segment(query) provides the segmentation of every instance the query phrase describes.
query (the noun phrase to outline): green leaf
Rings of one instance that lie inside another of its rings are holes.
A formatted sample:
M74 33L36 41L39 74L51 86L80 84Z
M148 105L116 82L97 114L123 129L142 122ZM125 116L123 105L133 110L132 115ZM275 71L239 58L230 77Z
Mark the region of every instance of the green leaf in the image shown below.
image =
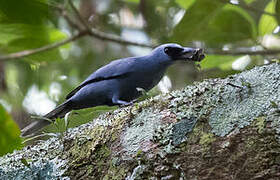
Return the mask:
M188 41L197 40L202 40L203 34L206 34L206 29L211 19L215 17L218 12L220 12L224 5L224 3L222 3L216 0L197 0L188 10L185 14L181 21L179 23L175 28L173 33L173 37L171 39L174 41L178 41L182 43L184 43Z
M25 50L30 50L42 47L53 43L61 40L67 37L67 35L59 30L55 28L51 25L49 20L50 18L49 5L47 4L47 0L4 0L0 2L0 47L2 53L8 53L19 52ZM40 53L25 57L24 59L30 62L47 61L56 60L60 60L61 56L60 52L58 48L46 51ZM68 46L63 46L62 48L70 47Z
M141 1L139 0L123 0L130 3L139 3Z
M45 26L41 25L17 24L0 24L0 44L2 44L2 51L8 53L17 52L25 50L28 50L41 47L61 40L67 37L67 35L59 30ZM37 54L25 57L24 59L30 61L43 61L60 60L61 56L58 48L56 49L49 50ZM66 48L70 46L64 46L61 48Z
M48 5L46 4L46 0L1 0L0 3L0 22L5 23L18 23L33 24L37 25L42 23L44 21L49 18L50 14Z
M14 52L19 52L25 50L32 49L44 46L48 44L51 44L47 41L38 39L26 38L21 38L23 39L18 39L11 42L7 45L8 49L7 49L9 53ZM53 49L45 51L36 54L25 57L23 58L31 62L52 61L57 60L61 60L61 56L59 50L60 49Z
M276 3L275 8L276 18L278 22L278 25L280 25L280 0L277 0Z
M68 123L67 129L68 128L70 128L78 126L82 124L84 124L91 121L95 118L96 118L100 115L111 110L113 110L117 109L117 106L111 106L113 107L105 106L98 106L96 107L90 108L73 111L71 113L67 120L67 121L61 119L57 119L56 122L57 124L55 125L54 123L44 129L47 132L51 132L51 133L55 132L59 132L62 133L65 129L66 131L66 125L64 124Z
M171 39L180 43L184 44L191 41L203 41L213 46L217 46L226 43L231 43L235 41L241 41L245 39L256 38L256 26L253 20L249 14L245 11L238 7L229 4L225 6L225 4L220 1L216 0L197 0L189 9L185 14L181 21L175 28Z
M272 34L275 29L278 25L278 24L275 17L269 15L263 14L260 19L259 24L259 35L263 36L267 34ZM276 7L276 1L273 1L273 0L266 6L265 11L271 13L276 13L275 9Z
M226 5L221 12L217 14L217 15L209 24L209 33L211 33L211 36L207 35L209 36L204 37L206 40L213 44L219 42L224 44L225 43L230 43L244 40L249 39L255 39L257 36L257 30L255 22L251 16L245 11L241 8L236 6L230 5Z
M10 116L5 110L1 104L0 105L0 156L1 156L7 153L11 152L16 149L20 149L22 147L20 135L20 131L17 125L12 119Z
M182 8L187 9L193 5L196 0L176 0L176 3L182 7Z
M48 38L49 40L49 34L55 33L55 34L59 32L61 35L61 32L53 28L50 28L46 26L40 25L36 25L17 23L3 23L1 24L0 25L0 43L2 44L6 44L14 40L24 38L43 39L47 40Z
M245 0L243 1L247 4L249 4L255 1L256 0Z
M211 55L207 55L206 57L200 64L203 69L218 68L225 71L228 70L232 70L232 63L239 57L233 56L229 56Z

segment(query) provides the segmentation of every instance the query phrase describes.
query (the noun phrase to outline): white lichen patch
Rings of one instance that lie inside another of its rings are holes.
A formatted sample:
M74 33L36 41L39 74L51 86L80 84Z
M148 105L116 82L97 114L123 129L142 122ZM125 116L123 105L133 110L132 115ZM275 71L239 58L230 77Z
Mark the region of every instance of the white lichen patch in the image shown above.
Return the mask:
M235 129L243 128L251 124L253 120L260 116L266 116L270 114L271 104L273 102L280 105L280 66L276 64L255 68L253 69L234 76L230 79L230 82L235 85L239 86L242 88L235 87L231 85L226 85L221 88L214 87L219 97L219 102L215 102L215 107L212 111L210 115L209 123L212 128L212 132L220 136L225 136Z
M137 115L128 126L124 132L121 138L121 142L125 152L129 154L134 154L140 149L146 148L145 146L151 143L147 143L152 140L154 134L161 124L161 119L163 116L158 110L146 109Z
M41 142L37 145L32 147L26 147L20 151L15 151L14 153L4 156L0 158L0 171L1 179L16 179L20 180L29 179L70 179L66 177L62 177L66 167L67 160L62 158L61 154L63 147L59 140L56 138L52 138L47 141ZM28 164L24 164L23 162L24 161Z

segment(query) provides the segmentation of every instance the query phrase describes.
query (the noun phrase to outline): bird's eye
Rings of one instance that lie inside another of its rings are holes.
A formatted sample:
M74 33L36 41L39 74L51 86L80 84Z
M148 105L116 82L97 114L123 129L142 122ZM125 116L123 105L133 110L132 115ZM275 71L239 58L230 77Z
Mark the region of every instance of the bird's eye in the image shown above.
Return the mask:
M180 54L183 50L182 48L178 47L166 47L165 46L164 51L168 56L176 56Z
M168 48L170 47L165 47L164 50L165 53L168 54L169 54L170 49Z

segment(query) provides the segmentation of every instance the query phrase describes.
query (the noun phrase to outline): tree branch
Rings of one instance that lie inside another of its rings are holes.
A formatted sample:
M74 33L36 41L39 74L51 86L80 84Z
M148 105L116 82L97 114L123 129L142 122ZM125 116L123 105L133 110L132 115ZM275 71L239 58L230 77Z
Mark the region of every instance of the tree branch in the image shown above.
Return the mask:
M73 0L68 0L68 2L70 6L73 10L75 14L80 22L84 27L86 29L89 31L90 29L90 27L87 22L81 15L79 11L74 5L72 1Z
M119 36L112 34L105 33L94 28L91 28L90 32L88 33L92 36L99 39L104 40L110 41L125 45L131 45L143 47L153 48L157 45L145 44L147 43L142 43L126 40L122 38Z
M280 49L274 49L258 50L254 50L256 51L252 50L251 51L249 50L229 50L225 51L220 49L210 49L206 50L207 55L208 54L219 55L230 55L234 56L245 55L273 55L280 54Z
M153 48L155 46L148 44L135 42L126 40L120 37L115 35L102 32L94 28L91 28L87 22L81 15L78 10L74 5L71 0L68 0L69 4L73 10L76 15L77 18L84 27L88 31L91 36L102 40L106 40L114 42L121 44L128 45L133 45L137 46ZM69 18L66 18L66 20L68 19L68 21L72 19Z
M146 47L152 48L156 46L144 43L140 43L127 40L124 39L119 36L102 32L94 28L91 28L89 24L87 22L81 15L77 8L76 8L72 2L72 0L68 0L70 6L73 10L76 15L77 18L84 27L88 31L91 36L102 40L106 40L114 42L121 44L128 45L133 45L137 46ZM71 23L71 19L70 18L66 16L66 20Z
M66 44L70 42L74 41L88 34L87 30L82 32L79 32L79 33L69 38L63 40L59 42L47 45L42 47L29 50L20 51L20 52L13 53L6 55L0 56L0 61L5 60L16 59L21 58L35 54L45 51L53 49Z
M238 6L246 10L247 10L258 13L265 14L271 16L276 17L276 14L265 11L251 6L244 4L245 5L241 4L235 4L228 2L226 2L234 6Z

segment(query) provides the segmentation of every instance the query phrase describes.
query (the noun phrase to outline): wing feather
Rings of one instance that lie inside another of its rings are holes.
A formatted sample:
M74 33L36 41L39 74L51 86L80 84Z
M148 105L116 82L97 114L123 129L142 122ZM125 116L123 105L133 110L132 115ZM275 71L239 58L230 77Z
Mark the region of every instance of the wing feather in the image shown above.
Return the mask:
M66 97L66 99L68 99L72 97L74 95L82 88L89 84L101 81L119 78L122 78L129 75L133 70L133 66L135 59L136 58L126 58L124 59L116 60L102 67L89 76L88 78L77 87L69 93Z

